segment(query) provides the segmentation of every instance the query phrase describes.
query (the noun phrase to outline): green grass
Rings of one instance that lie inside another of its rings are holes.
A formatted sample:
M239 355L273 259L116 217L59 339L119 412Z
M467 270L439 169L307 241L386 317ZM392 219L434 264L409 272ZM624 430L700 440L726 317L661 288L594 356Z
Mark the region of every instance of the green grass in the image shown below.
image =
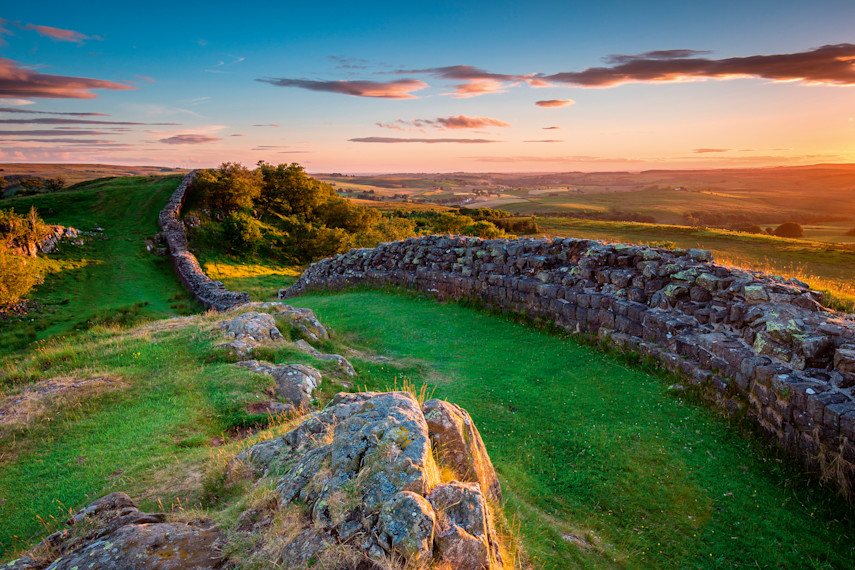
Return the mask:
M479 428L502 481L510 513L515 514L535 568L600 567L766 567L846 568L855 554L855 517L831 492L800 476L795 468L704 407L671 395L665 387L674 380L650 373L570 339L546 335L531 328L456 305L443 305L427 299L374 291L310 296L292 300L293 304L310 307L341 334L391 357L418 359L429 367L436 395L467 408ZM360 382L372 390L388 386L394 370L361 366ZM582 550L563 537L573 533L586 539L594 546Z
M119 178L89 183L85 189L6 200L1 205L24 212L34 205L46 222L74 227L84 232L92 232L84 246L62 245L60 252L41 259L46 281L29 295L42 308L30 314L25 320L0 323L0 354L20 349L33 341L67 333L114 312L138 311L140 318L153 318L193 312L201 309L180 284L168 257L158 257L145 250L144 241L159 231L157 216L180 181L179 176Z

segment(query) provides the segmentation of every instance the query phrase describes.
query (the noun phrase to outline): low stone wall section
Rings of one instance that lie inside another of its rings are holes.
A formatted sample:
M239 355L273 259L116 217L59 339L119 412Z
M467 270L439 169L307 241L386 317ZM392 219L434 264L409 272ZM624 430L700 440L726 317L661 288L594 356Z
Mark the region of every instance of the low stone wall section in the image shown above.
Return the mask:
M715 264L709 251L697 249L675 250L570 238L491 240L454 236L429 236L384 244L372 249L357 249L313 264L294 285L279 294L285 298L313 290L338 289L364 285L403 286L450 299L477 299L490 308L523 314L533 321L550 322L569 331L594 335L607 345L653 358L700 390L707 398L734 416L746 417L804 465L830 479L848 496L855 483L855 325L852 315L831 311L820 304L821 295L799 281Z
M189 250L185 227L180 218L180 214L188 189L197 171L192 171L185 176L159 216L160 227L169 249L178 276L187 289L207 308L219 311L224 311L250 301L248 293L229 291L222 282L213 280L204 273L196 258Z

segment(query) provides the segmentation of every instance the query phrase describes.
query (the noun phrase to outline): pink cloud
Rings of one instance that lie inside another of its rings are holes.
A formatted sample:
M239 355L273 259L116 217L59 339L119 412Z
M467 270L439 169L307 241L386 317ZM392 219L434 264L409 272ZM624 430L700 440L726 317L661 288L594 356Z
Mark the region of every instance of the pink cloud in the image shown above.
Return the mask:
M56 41L64 41L82 44L84 40L91 39L87 36L75 31L45 26L31 24L27 24L23 29L36 31L40 35L44 36Z
M427 144L446 143L473 144L501 142L501 141L482 139L466 139L444 138L429 139L421 138L402 138L380 137L365 137L349 139L350 142L373 143L423 143Z
M430 127L443 130L448 129L477 129L491 127L510 127L511 125L503 121L488 117L470 117L463 115L457 116L441 117L434 119L416 119L412 121L407 121L399 119L391 123L374 123L379 127L397 130L404 130L404 127L409 127L422 129Z
M562 127L555 126L552 126L548 127L543 127L542 130L558 130Z
M697 149L693 149L693 153L718 153L727 152L733 149L711 148L699 148Z
M424 82L412 79L386 82L364 81L357 80L353 81L340 80L334 81L320 81L300 79L278 78L260 78L255 80L282 87L295 87L314 91L329 92L361 97L396 99L409 99L418 98L411 92L421 90L429 85Z
M572 105L576 102L568 98L567 100L554 99L552 100L541 100L536 102L535 105L539 107L548 108L554 108L567 106Z
M30 114L66 115L69 116L109 116L108 114L93 112L54 112L37 110L21 109L10 107L0 107L0 112L7 113Z
M166 144L178 145L191 144L199 144L219 141L223 139L206 135L194 134L181 134L158 140L160 142Z
M45 74L19 66L16 62L8 59L0 58L0 98L20 98L24 97L43 98L57 98L94 99L98 96L90 91L96 89L121 90L131 90L136 88L131 86L104 80Z
M450 94L457 98L467 98L485 94L505 92L506 87L524 82L536 87L542 87L550 84L538 74L519 75L503 74L489 72L482 69L467 65L456 65L452 66L410 70L399 70L394 73L401 74L424 74L455 81L464 81L455 86L455 91Z
M176 126L180 123L146 123L138 122L112 121L84 119L48 118L30 118L28 119L0 119L0 124L87 124L110 125L145 125L168 126Z
M785 82L797 81L810 84L855 85L855 43L832 44L806 51L786 54L761 55L715 59L695 57L699 53L692 50L669 50L649 52L638 55L618 55L607 58L606 62L614 65L607 67L592 67L579 72L565 72L544 77L550 81L588 87L609 87L634 82L657 82L698 81L708 79L728 79L750 77Z
M140 75L136 74L138 75L134 75L134 77L143 81L153 83L157 81L153 78L149 76Z
M566 142L562 140L551 139L548 139L544 140L526 140L522 142L529 143L557 143Z
M253 127L280 127L280 125L278 124L254 124Z

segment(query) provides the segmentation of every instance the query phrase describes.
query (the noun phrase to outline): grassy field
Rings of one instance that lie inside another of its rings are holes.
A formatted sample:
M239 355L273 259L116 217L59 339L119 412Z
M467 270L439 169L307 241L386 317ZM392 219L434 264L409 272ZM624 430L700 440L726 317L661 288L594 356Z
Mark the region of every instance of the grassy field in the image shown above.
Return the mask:
M74 227L86 233L84 245L63 244L59 253L41 259L45 282L30 295L39 308L22 321L13 320L0 323L0 353L21 348L28 343L87 327L88 323L114 319L135 320L181 314L201 309L180 284L168 257L158 257L145 250L144 241L160 230L156 222L159 212L180 181L179 176L122 178L92 184L80 190L4 200L0 206L24 212L34 205L46 222Z
M413 295L372 291L308 296L291 302L312 308L338 332L337 342L393 358L388 362L352 359L359 375L352 389L384 390L408 379L418 385L426 381L435 396L458 403L472 414L502 480L507 515L518 529L532 565L537 568L612 568L755 567L844 568L855 554L855 520L849 507L725 420L666 388L674 380L570 339L554 336L458 304L442 304ZM0 433L0 549L5 557L58 526L54 519L104 493L124 489L146 508L173 510L196 508L226 525L234 519L233 499L211 494L205 473L239 448L240 426L261 420L242 410L270 381L229 364L231 359L214 348L221 338L213 324L222 317L211 315L176 321L162 321L131 329L96 327L75 340L57 340L3 364L1 385L5 398L42 378L101 378L110 380L83 400L64 395L26 427ZM311 362L310 357L283 348L265 351L262 357L275 362ZM324 398L343 385L328 376Z
M95 164L58 164L10 163L2 163L0 167L0 177L15 176L37 177L43 179L62 177L66 180L66 185L72 185L84 181L108 177L145 176L160 176L168 174L184 173L188 170L165 167L143 166L126 166Z

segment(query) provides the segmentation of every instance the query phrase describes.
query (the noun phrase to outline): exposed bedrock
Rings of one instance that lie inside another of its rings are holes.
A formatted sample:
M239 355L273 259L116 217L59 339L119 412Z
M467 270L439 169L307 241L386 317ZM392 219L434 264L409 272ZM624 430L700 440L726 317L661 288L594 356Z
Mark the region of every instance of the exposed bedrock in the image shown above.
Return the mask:
M292 287L279 292L284 299L312 290L339 289L355 286L402 286L453 299L475 299L492 308L524 314L531 320L551 322L569 331L595 335L606 344L652 357L702 390L706 397L734 415L745 415L806 466L834 479L844 493L851 492L855 475L855 324L851 315L831 311L821 305L821 296L800 281L714 264L709 250L674 250L569 238L492 240L454 236L426 236L348 252L313 264Z

